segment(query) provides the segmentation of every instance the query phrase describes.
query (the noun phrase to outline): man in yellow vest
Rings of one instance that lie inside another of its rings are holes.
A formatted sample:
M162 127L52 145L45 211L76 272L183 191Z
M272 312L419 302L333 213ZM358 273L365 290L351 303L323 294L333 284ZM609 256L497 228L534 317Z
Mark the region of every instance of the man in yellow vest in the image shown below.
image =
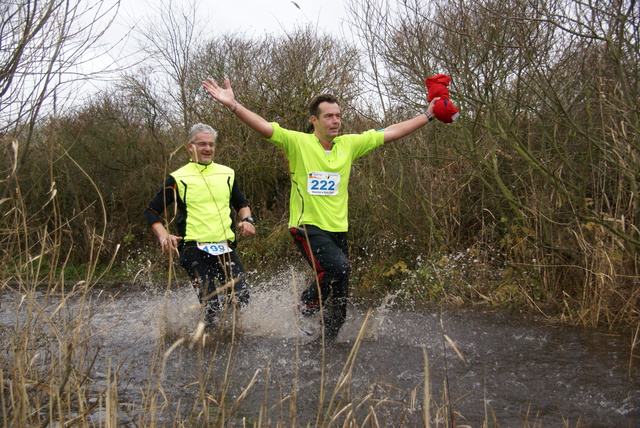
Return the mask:
M370 130L360 134L338 135L341 122L341 110L336 98L328 94L319 95L312 100L309 106L310 120L314 128L313 133L305 133L284 129L278 123L268 121L238 103L231 87L229 79L225 79L225 88L220 87L213 79L209 78L202 83L205 90L215 99L228 108L246 124L283 151L289 163L291 185L289 222L290 232L302 254L316 272L316 281L301 293L300 311L304 315L314 315L322 305L325 337L331 339L335 338L346 319L349 278L351 271L348 255L347 231L348 227L348 183L353 161L385 143L402 138L433 120L433 107L438 98L433 99L425 112L413 118L390 126L380 131Z
M205 324L215 325L223 296L234 301L242 306L249 301L249 290L246 283L244 268L234 249L235 237L231 207L236 211L240 220L236 225L243 237L255 235L254 223L249 205L237 182L234 169L213 162L217 133L211 126L200 123L192 126L186 148L191 156L190 162L172 173L166 178L165 183L149 203L144 213L144 217L165 252L178 251L181 265L188 273L197 292L199 300L205 307ZM178 234L171 234L163 224L162 214L172 203L176 204L175 226ZM223 288L218 290L216 280Z

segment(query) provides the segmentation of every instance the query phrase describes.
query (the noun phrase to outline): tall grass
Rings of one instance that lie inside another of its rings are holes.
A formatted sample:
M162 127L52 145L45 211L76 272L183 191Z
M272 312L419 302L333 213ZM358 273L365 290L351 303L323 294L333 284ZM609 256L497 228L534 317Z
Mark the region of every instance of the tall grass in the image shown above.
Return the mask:
M98 338L114 327L109 323L93 322L110 304L98 286L103 271L98 270L98 253L102 251L106 227L94 232L84 279L73 282L65 279L66 265L69 255L63 253L66 223L57 215L55 192L48 203L51 213L48 224L33 226L29 219L38 215L25 204L18 187L12 199L3 201L5 211L2 240L4 250L2 262L4 266L1 288L2 317L0 321L1 347L0 362L0 406L3 426L119 426L131 423L137 426L295 426L299 423L312 426L358 426L362 424L377 426L376 406L370 404L370 397L354 399L349 390L364 325L335 385L320 383L320 397L315 421L300 421L298 417L296 375L291 393L270 406L266 390L264 402L255 415L247 415L241 406L248 394L254 392L259 380L269 380L269 367L257 370L238 396L231 395L236 349L242 345L242 329L235 314L230 314L231 323L217 332L205 332L202 324L185 337L165 334L158 339L148 363L148 378L138 389L135 400L123 393L123 366L98 344ZM171 375L166 362L182 352L196 353L198 363L198 377L193 381L197 392L187 399L177 397L174 389L167 389L164 381ZM214 365L218 354L226 356L222 375ZM279 420L273 420L273 407L280 407ZM167 291L174 287L170 271ZM99 372L99 367L106 367L106 373Z
M66 276L72 246L67 241L71 224L59 213L58 198L52 183L49 201L43 207L35 208L26 204L18 185L10 199L1 202L3 211L1 242L3 271L0 286L2 313L0 321L1 350L0 355L0 408L3 426L99 426L112 427L130 424L149 427L164 426L252 426L256 427L293 426L376 426L388 425L388 415L392 412L395 423L408 426L412 423L409 415L419 412L425 426L436 427L465 426L456 421L465 420L456 410L447 388L450 381L447 376L440 399L432 395L429 359L424 349L424 382L406 393L409 399L401 402L376 395L376 391L394 390L395 386L381 383L370 386L370 394L356 395L351 388L359 351L369 327L371 311L367 315L336 380L330 380L324 368L325 354L330 351L322 339L321 346L322 366L318 383L319 395L314 418L303 421L298 403L298 373L300 338L296 340L296 367L290 390L274 398L266 385L259 409L247 410L243 405L249 395L255 395L261 382L269 385L270 366L252 372L238 394L235 389L238 376L235 357L243 344L243 329L235 313L229 314L230 324L222 326L219 331L205 332L202 325L185 334L163 334L155 342L151 356L146 360L148 375L132 392L121 362L100 345L100 339L114 326L92 321L104 312L111 301L103 295L99 285L110 264L100 269L99 259L105 247L108 224L104 200L95 185L97 209L103 213L102 226L84 231L91 236L84 277L70 281ZM188 387L196 393L180 395L170 383L173 374L167 363L173 359L193 361L197 361L197 375ZM457 357L465 360L443 328L442 337L444 356L451 348ZM166 286L167 295L175 287L173 263L169 263ZM486 403L485 426L497 426L491 407ZM594 272L602 272L606 267L592 266ZM532 416L526 426L537 426ZM118 248L109 250L113 260ZM46 222L32 221L43 217L44 210Z

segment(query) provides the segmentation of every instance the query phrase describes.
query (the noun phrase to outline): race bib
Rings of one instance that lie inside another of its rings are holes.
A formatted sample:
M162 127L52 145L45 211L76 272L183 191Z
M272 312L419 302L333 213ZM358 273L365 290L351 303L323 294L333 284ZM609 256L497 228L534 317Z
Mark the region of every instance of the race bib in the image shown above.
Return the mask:
M312 172L308 174L308 193L312 195L319 195L332 196L338 194L338 188L340 180L340 173L330 172Z
M209 254L216 256L228 253L232 251L227 242L228 241L223 241L215 243L202 243L198 242L197 245L199 249L208 253Z

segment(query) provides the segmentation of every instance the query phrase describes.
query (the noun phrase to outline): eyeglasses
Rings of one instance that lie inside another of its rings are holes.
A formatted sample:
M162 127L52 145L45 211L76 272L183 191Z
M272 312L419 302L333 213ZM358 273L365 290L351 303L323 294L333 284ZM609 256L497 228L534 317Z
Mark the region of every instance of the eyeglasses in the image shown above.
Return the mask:
M198 143L192 142L189 143L195 145L196 145L200 148L203 149L208 146L210 148L214 149L215 147L215 143L197 142Z

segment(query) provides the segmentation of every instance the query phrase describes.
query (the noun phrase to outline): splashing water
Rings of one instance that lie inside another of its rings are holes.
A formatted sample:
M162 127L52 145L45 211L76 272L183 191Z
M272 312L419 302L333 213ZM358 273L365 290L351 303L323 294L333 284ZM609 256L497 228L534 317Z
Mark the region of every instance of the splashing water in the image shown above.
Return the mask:
M358 409L377 408L382 426L421 425L420 393L425 379L424 352L428 353L432 397L444 397L445 390L455 411L469 426L482 426L489 410L501 426L557 426L582 424L593 427L640 426L640 379L637 359L628 334L555 325L513 314L431 310L406 310L393 294L374 305L350 302L347 320L335 342L320 348L315 340L321 323L319 317L298 320L295 310L298 290L308 283L303 274L289 273L261 279L254 274L249 281L252 293L249 305L240 314L241 333L231 339L213 335L205 347L195 345L203 314L194 290L185 281L168 288L150 286L145 289L97 289L91 299L93 340L109 358L119 362L122 399L139 404L157 351L162 359L161 393L171 407L167 419L180 414L180 404L188 408L200 391L195 379L203 379L202 367L211 367L205 380L217 379L232 363L233 380L229 390L233 397L243 396L242 412L255 420L260 409L270 409L269 417L278 420L287 397L296 396L299 423L316 421L317 409L324 404L319 392L322 387L334 388L343 381L343 366L351 360L349 392ZM5 294L0 319L3 327L22 322L22 309L21 297ZM95 367L98 392L104 387L107 362L99 358ZM299 323L315 331L312 337L301 334ZM361 339L356 359L350 360L356 339ZM442 411L444 404L433 401L432 405ZM255 375L254 388L244 391ZM367 324L362 326L371 308Z

